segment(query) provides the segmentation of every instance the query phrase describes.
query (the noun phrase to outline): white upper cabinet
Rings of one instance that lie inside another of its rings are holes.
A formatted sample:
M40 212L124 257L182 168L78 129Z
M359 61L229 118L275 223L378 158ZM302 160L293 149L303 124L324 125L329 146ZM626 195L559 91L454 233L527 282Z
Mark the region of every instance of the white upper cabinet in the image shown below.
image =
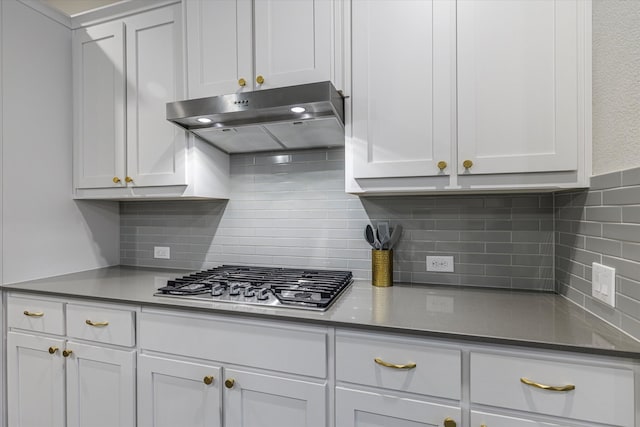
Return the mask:
M351 127L347 129L346 186L349 192L366 194L387 193L425 193L442 191L552 189L587 186L590 173L591 53L591 5L589 0L446 0L387 2L372 0L352 0L350 10L351 44L346 47L352 60L346 108L351 111Z
M470 174L533 172L575 170L577 166L579 82L577 0L546 1L518 0L506 2L499 0L459 0L457 13L458 29L458 149L459 153L458 172L464 173L463 160L473 161Z
M438 162L450 163L450 146L453 118L451 109L452 101L452 35L450 25L455 10L450 2L404 0L391 2L354 0L352 4L352 73L351 102L353 114L351 143L353 151L354 178L429 176L448 173L449 167L438 168Z
M166 103L186 98L185 90L182 7L178 4L142 12L112 21L77 29L73 31L74 91L74 194L75 198L112 199L149 198L227 198L228 156L202 142L187 137L186 133L166 120Z
M330 80L334 80L334 71L337 60L334 54L336 43L334 19L336 13L335 0L218 0L186 0L184 4L186 9L188 92L189 98L195 98L220 95L257 89L264 89Z

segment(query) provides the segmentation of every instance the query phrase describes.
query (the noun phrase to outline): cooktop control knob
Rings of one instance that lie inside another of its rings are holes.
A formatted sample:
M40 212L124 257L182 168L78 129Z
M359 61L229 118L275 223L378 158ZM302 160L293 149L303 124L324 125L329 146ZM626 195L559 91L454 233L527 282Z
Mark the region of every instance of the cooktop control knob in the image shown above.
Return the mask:
M231 283L229 287L229 295L232 296L237 296L239 295L242 288L239 283Z
M269 297L269 289L264 289L264 288L258 290L257 297L258 300L267 300Z
M220 296L223 294L224 290L224 289L223 285L219 284L212 286L211 291L212 296Z

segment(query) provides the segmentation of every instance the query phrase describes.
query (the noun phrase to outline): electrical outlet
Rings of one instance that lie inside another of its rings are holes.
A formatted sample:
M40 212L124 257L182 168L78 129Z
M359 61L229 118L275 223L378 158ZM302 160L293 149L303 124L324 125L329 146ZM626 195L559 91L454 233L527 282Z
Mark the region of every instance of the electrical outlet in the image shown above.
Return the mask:
M170 259L170 247L154 247L154 258L165 259Z
M616 291L615 284L615 268L610 267L593 262L592 265L592 296L597 299L615 308L615 295Z
M454 256L426 256L426 271L439 272L454 272Z

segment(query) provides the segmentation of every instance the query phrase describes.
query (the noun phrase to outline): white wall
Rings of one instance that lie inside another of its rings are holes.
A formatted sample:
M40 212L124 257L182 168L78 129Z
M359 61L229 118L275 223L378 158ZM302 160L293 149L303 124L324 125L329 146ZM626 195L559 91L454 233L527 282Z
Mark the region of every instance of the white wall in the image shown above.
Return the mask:
M640 166L640 0L593 0L593 174L596 175Z
M117 202L77 202L72 199L72 129L71 34L69 29L23 4L12 0L2 0L2 97L3 122L2 133L3 154L2 159L3 283L10 283L111 265L119 263L119 216Z

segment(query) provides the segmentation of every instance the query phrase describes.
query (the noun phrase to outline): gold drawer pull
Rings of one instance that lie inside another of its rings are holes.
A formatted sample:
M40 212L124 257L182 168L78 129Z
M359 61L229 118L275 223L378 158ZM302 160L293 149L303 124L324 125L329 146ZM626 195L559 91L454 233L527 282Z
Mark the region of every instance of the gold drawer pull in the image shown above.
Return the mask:
M31 312L26 310L22 313L25 315L31 317L42 317L44 314L44 312Z
M54 354L58 351L58 347L52 346L51 348L50 346L48 350L49 354Z
M96 327L102 327L110 325L108 321L95 322L91 320L88 319L84 322L88 325Z
M211 385L213 383L214 377L209 375L210 376L205 376L203 380L204 384L209 385Z
M452 418L448 417L444 419L444 427L456 427L457 425L457 424Z
M64 350L63 353L63 355L65 358L70 356L73 352L72 350Z
M401 365L397 364L393 364L388 362L386 362L379 358L374 358L374 362L380 365L391 368L398 369L412 369L416 368L417 364L412 362L405 364Z
M571 391L575 389L575 385L570 384L563 386L551 386L537 383L526 378L522 377L520 380L522 383L527 385L545 390L561 392Z

